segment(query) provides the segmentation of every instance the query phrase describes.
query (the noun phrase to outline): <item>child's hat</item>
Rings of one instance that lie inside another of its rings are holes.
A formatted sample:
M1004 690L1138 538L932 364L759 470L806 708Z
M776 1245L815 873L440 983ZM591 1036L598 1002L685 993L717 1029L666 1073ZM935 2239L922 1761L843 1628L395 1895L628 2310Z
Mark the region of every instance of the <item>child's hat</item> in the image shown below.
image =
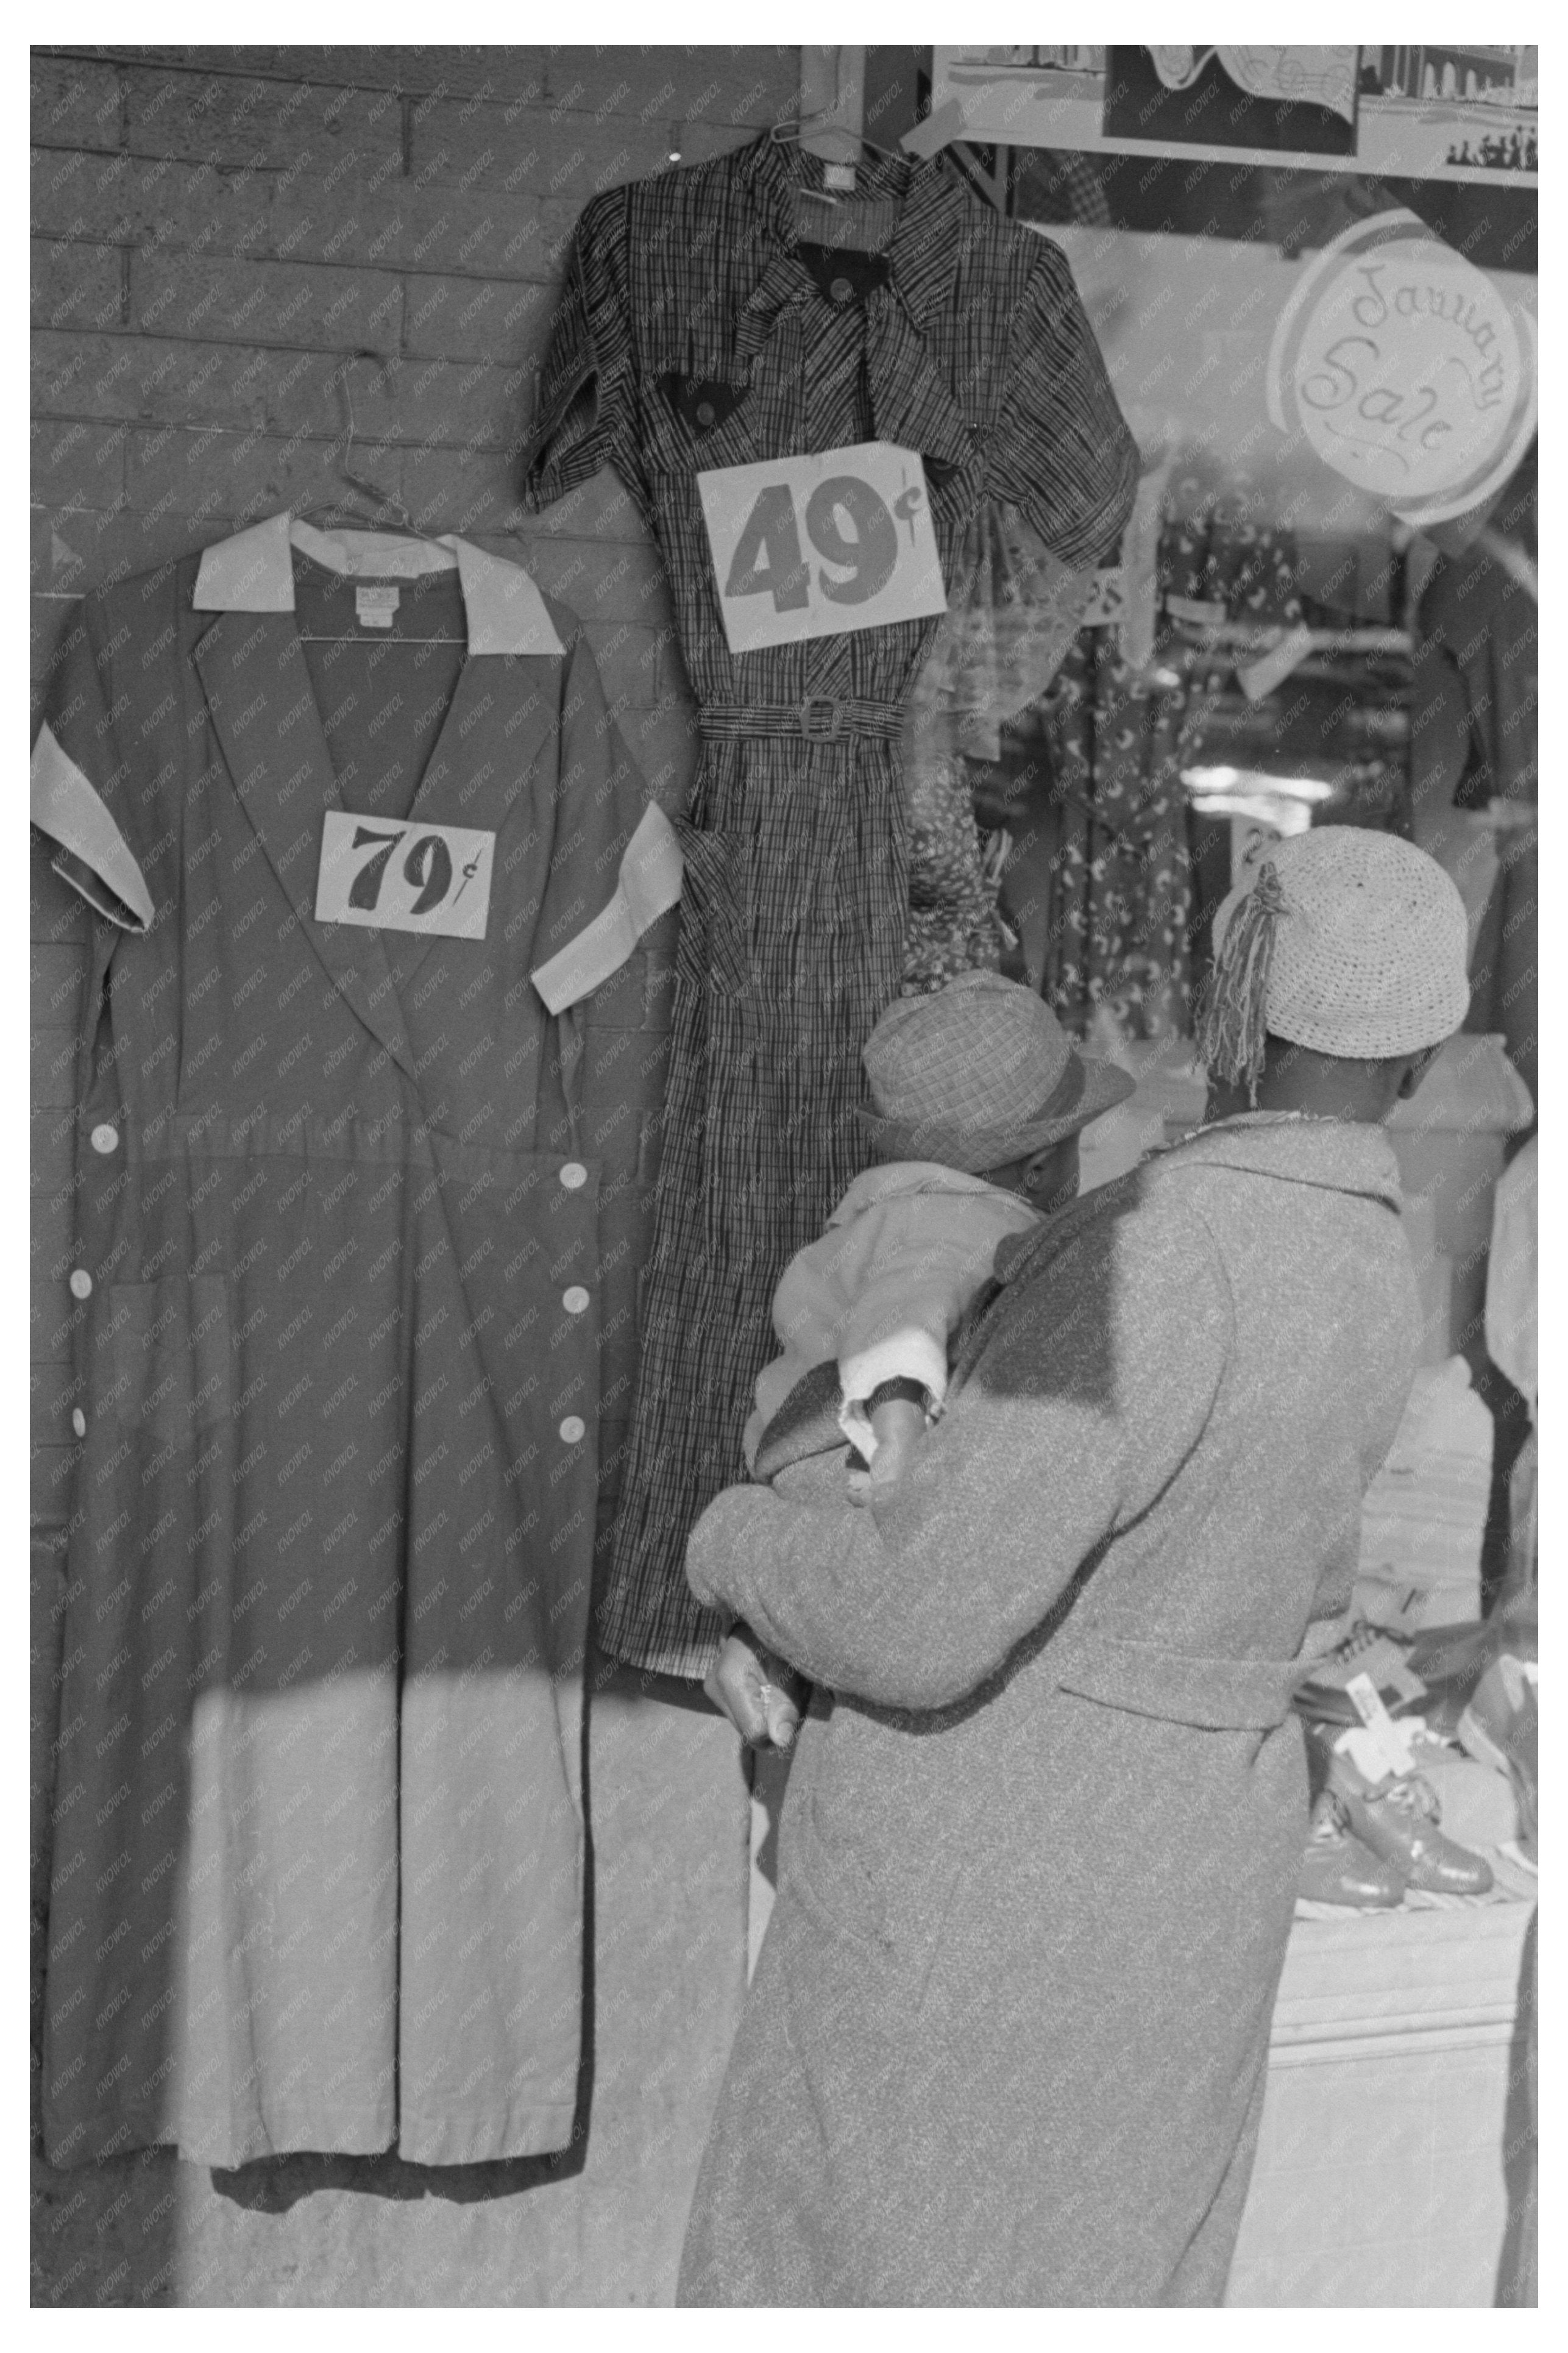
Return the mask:
M930 1159L973 1174L998 1167L1068 1138L1132 1092L1133 1080L1114 1065L1079 1054L1044 1000L1033 991L987 970L963 973L935 993L898 999L879 1018L861 1057L875 1108L858 1114L880 1159Z

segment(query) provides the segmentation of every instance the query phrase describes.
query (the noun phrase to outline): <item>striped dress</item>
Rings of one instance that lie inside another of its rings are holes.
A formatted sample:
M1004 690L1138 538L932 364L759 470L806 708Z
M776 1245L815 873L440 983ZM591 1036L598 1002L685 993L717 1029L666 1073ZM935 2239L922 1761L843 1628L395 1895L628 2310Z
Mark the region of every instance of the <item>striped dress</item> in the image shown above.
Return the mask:
M686 1535L706 1501L745 1472L741 1442L754 1377L771 1352L770 1301L780 1273L867 1160L852 1113L862 1096L861 1044L901 981L909 913L909 828L900 748L910 691L937 625L925 619L737 654L729 651L698 497L697 471L879 439L920 452L951 598L969 522L986 498L1016 506L1069 573L1088 574L1121 533L1135 488L1137 457L1060 250L973 201L947 163L867 158L852 201L824 201L821 161L766 135L734 153L599 195L581 216L545 366L525 478L530 503L548 505L607 464L621 477L662 550L696 702L702 755L682 836L686 870L653 1250L644 1278L640 1376L612 1556L599 1602L600 1638L610 1653L646 1668L699 1678L710 1662L720 1621L695 1603L682 1574Z

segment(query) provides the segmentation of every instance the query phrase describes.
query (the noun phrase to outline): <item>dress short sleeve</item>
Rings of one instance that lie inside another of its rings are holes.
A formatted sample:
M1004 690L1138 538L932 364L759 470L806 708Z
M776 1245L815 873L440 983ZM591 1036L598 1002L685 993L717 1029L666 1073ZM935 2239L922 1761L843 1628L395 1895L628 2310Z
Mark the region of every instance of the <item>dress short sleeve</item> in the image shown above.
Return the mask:
M1110 385L1093 332L1063 254L1043 237L1009 340L1005 389L987 455L986 487L991 495L1015 504L1051 550L1069 565L1110 561L1133 506L1139 470L1138 451Z
M531 509L540 510L586 480L602 466L612 466L636 492L641 488L634 427L632 330L625 260L626 230L625 190L610 190L589 204L580 217L568 256L565 279L539 383L537 405L524 459L524 495Z
M89 596L75 615L52 664L44 721L33 750L30 766L30 819L54 848L53 867L94 912L126 932L149 930L157 911L148 872L155 864L143 792L133 787L134 758L122 738L135 720L130 691L117 692L112 671L112 639L100 596Z
M548 878L532 945L532 981L550 1013L558 1016L601 987L626 961L648 927L679 901L684 866L675 829L645 785L607 709L598 668L581 626L569 638L561 699L561 753L553 840ZM554 613L566 635L567 615L558 607Z

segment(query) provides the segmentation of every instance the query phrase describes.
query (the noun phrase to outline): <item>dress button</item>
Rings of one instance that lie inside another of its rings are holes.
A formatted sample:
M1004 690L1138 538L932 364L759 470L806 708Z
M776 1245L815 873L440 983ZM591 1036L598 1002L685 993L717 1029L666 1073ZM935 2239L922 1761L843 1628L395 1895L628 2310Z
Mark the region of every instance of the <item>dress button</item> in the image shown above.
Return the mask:
M574 1161L564 1164L560 1172L560 1181L563 1187L572 1190L579 1189L587 1182L587 1170L584 1165Z
M559 1436L565 1443L574 1444L584 1438L586 1424L580 1416L568 1415L559 1424Z
M120 1139L117 1129L110 1124L100 1124L93 1128L90 1134L90 1141L93 1148L97 1153L106 1155L114 1152L118 1146Z
M705 429L711 427L715 421L715 411L711 402L704 401L699 404L696 410L696 418L700 427Z
M841 304L847 302L852 297L854 290L850 281L847 278L841 275L834 278L830 283L830 294L835 301Z
M85 1300L91 1294L93 1288L92 1279L88 1270L78 1268L71 1271L68 1278L68 1287L71 1293L78 1301Z
M571 1285L563 1293L563 1305L572 1315L579 1315L586 1311L590 1303L590 1293L585 1287L579 1285Z
M87 1430L87 1420L83 1409L79 1407L73 1409L71 1419L73 1430L78 1440L85 1437Z

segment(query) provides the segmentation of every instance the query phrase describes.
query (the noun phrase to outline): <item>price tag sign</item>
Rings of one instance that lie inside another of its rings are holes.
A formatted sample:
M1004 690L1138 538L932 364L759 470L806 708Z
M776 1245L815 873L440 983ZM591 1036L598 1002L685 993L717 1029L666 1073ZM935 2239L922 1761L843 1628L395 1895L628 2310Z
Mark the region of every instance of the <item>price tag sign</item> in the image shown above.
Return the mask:
M944 612L947 602L922 464L918 453L877 441L805 456L699 472L697 479L729 648L736 652L889 625Z
M318 921L479 941L486 937L496 837L493 830L463 828L415 820L398 826L329 810L324 818L314 913Z
M1412 1759L1407 1735L1393 1721L1369 1673L1362 1672L1349 1679L1346 1691L1386 1769L1399 1776L1411 1770Z

